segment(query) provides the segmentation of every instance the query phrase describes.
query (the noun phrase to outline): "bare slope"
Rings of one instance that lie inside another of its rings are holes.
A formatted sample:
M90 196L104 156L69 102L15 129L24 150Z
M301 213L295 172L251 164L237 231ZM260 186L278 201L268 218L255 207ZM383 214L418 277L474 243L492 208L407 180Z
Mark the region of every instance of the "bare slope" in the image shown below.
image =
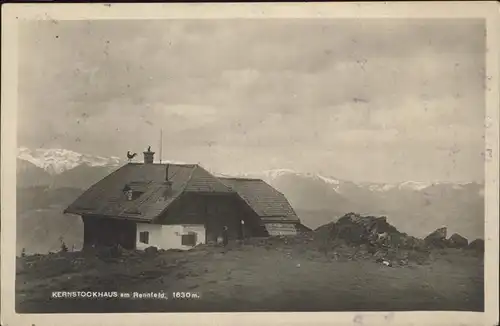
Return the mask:
M483 259L471 251L449 250L432 252L428 262L422 265L411 263L405 266L388 267L365 258L351 247L339 247L333 252L326 255L315 248L315 244L304 238L302 243L291 243L283 239L264 240L224 249L220 248L203 246L187 252L166 251L155 254L131 252L115 258L99 259L94 255L85 256L81 253L58 254L18 259L18 273L16 279L16 312L126 312L211 311L342 311L454 310L483 311ZM50 292L62 290L77 291L81 290L134 292L164 291L170 298L173 291L188 291L200 295L201 299L179 300L49 300Z

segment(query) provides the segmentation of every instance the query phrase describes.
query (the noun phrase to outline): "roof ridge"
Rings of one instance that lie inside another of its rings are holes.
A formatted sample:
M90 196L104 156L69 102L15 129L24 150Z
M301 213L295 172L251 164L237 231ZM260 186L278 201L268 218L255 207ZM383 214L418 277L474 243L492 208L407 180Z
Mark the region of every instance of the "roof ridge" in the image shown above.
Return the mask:
M163 165L161 166L169 165L180 166L189 167L193 167L199 164L194 163L175 163L164 162L160 163L151 163L147 165ZM123 166L130 165L135 165L133 166L141 165L145 165L145 163L137 162L130 162L126 164Z
M166 165L175 166L190 167L194 167L198 165L199 164L191 163L159 163L157 164Z
M216 176L212 173L199 164L194 165L196 166L194 170L193 168L193 173L197 168L200 169L206 173L210 176L219 184L231 192L234 192L234 190L230 187L222 182L219 177ZM191 180L191 177L193 176L190 176L189 180Z
M184 192L187 187L187 186L190 182L192 179L194 172L197 168L199 168L200 167L196 164L195 164L193 169L191 171L189 175L189 176L186 181L181 188L181 193Z
M260 181L265 182L262 178L258 178L240 177L218 177L219 179L232 180L252 181Z

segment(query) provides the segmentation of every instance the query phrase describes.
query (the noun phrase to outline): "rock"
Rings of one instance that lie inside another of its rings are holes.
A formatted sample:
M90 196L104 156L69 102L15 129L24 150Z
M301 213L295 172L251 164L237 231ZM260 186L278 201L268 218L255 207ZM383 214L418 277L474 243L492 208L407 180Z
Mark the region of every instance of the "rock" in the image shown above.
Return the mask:
M144 251L146 252L144 253L150 254L154 254L158 253L158 248L154 246L149 246L151 247L147 247Z
M382 216L378 217L372 216L363 216L353 213L349 213L341 217L337 222L327 224L317 229L314 233L325 240L330 241L339 239L344 241L348 244L355 245L368 245L372 248L369 248L370 251L375 251L379 248L383 247L387 248L391 247L398 248L402 246L406 237L387 221L387 216Z
M447 245L446 237L447 235L447 227L443 227L436 230L427 236L424 240L426 244L426 245L437 248L445 248Z
M372 259L382 264L385 261L389 261L392 266L402 259L407 263L409 261L420 263L426 262L429 258L429 251L430 247L425 240L414 237L400 231L388 222L387 216L364 216L354 213L350 213L343 216L336 221L324 225L318 228L313 232L315 243L321 251L326 253L333 248L337 248L336 244L342 244L348 247L357 247L357 256L364 256L361 258ZM427 237L427 242L433 243L435 240L439 246L444 248L446 243L446 228L442 228L437 230Z
M461 249L462 248L466 248L468 245L468 240L464 237L456 233L454 233L448 240L448 246L451 248L457 248Z
M403 259L399 261L399 266L407 266L408 264L408 259Z
M386 256L387 255L384 251L378 250L380 251L375 252L375 254L373 255L377 262L382 262Z
M424 240L416 238L416 237L406 235L402 235L401 244L401 248L403 248L413 250L421 250L425 249L426 245Z
M482 239L476 239L470 243L467 247L467 249L479 251L484 251L484 240Z
M446 227L442 227L437 229L426 237L425 239L432 238L441 239L445 239L447 235L447 229Z

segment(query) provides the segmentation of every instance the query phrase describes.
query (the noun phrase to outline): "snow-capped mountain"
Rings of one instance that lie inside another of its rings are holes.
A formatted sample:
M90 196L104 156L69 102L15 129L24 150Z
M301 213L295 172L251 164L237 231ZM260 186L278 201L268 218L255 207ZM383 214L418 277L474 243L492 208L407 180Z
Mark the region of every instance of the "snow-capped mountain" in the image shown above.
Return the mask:
M320 174L298 172L291 169L272 169L270 170L265 170L261 172L255 172L241 173L233 175L228 175L217 173L217 175L224 176L238 177L255 178L259 178L271 183L275 180L279 178L293 175L299 177L307 178L309 179L321 181L327 184L331 185L332 189L336 191L340 191L340 186L344 181L329 177L326 177Z
M392 223L405 232L418 236L424 236L441 225L448 225L449 229L468 237L481 237L483 233L484 209L484 185L477 183L423 182L410 181L398 183L357 183L323 175L297 172L290 169L279 169L253 173L245 173L237 176L244 177L262 178L285 195L292 205L303 222L312 229L329 222L349 212L387 216Z
M303 224L314 229L350 212L365 214L387 216L391 223L404 232L417 236L425 236L430 232L443 225L447 225L450 231L457 232L470 239L484 236L484 184L474 183L419 182L412 181L397 183L357 183L321 174L305 173L288 169L278 169L234 175L221 174L210 169L215 175L222 176L261 178L283 193L294 208ZM45 149L31 150L20 147L17 166L17 174L18 198L29 198L19 204L26 205L35 197L47 202L48 206L63 199L58 190L76 196L127 161L115 157L109 158L82 154L62 149ZM48 187L49 191L45 195L55 193L48 201L37 192L45 191L33 188L37 186ZM65 200L61 205L67 205Z
M92 167L102 167L106 166L111 167L116 167L124 163L119 157L104 157L87 154L83 154L64 149L46 149L40 148L33 150L21 146L18 150L18 159L27 161L38 167L43 169L52 175L59 174L65 171L73 169L83 164Z
M279 180L294 178L304 181L312 182L316 181L320 184L327 185L329 189L341 194L348 194L354 189L360 189L372 192L386 192L398 190L419 191L423 191L432 187L443 186L456 190L460 190L471 184L469 183L427 182L411 181L407 181L399 183L375 183L371 182L357 183L330 176L326 176L318 173L301 172L290 169L273 169L257 172L249 172L230 175L211 170L215 175L222 176L260 178L274 185ZM21 165L17 168L26 169L26 161L52 175L58 175L80 167L80 170L86 167L95 167L106 168L106 170L114 169L126 163L126 160L118 157L105 157L88 154L84 154L69 150L63 149L36 149L32 150L22 146L18 150L18 160L25 163ZM173 164L182 164L182 162L172 161L164 161ZM481 189L481 194L485 193Z
M274 180L288 176L288 177L293 176L300 178L306 178L323 182L330 185L332 189L339 193L343 193L346 189L350 189L354 186L371 191L382 192L386 192L392 190L408 190L421 191L432 186L445 185L457 190L458 190L471 183L432 182L408 181L397 183L382 183L364 182L358 183L324 175L319 174L298 172L291 169L273 169L260 172L243 173L232 176L238 177L261 178L268 182L273 183Z

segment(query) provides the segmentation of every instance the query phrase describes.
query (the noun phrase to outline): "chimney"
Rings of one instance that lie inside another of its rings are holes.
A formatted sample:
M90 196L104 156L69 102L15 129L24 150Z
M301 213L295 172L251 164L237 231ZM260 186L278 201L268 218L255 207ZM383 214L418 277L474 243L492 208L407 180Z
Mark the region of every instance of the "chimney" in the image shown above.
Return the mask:
M154 154L156 153L151 151L151 147L149 146L147 150L148 151L143 152L144 156L144 164L153 164L154 160Z

